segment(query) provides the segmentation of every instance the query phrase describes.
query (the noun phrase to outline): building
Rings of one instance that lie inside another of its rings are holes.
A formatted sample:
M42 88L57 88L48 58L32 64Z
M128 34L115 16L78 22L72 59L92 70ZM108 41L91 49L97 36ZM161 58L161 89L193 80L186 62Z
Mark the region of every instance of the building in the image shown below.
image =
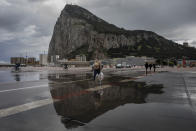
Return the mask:
M88 61L59 61L59 64L64 65L65 64L69 66L70 67L89 67L90 66L90 62Z
M86 61L86 56L84 55L82 55L82 61Z
M144 61L152 64L152 63L156 63L156 59L153 58L151 57L146 57L145 55L144 57L140 57L145 60ZM140 58L139 56L138 58ZM137 57L136 57L137 58Z
M115 65L120 64L123 66L145 66L143 65L147 62L153 64L151 63L155 63L156 60L154 58L146 57L138 57L132 56L128 56L125 58L115 58L114 57L113 62Z
M183 46L188 47L189 46L188 42L184 42L183 45Z
M177 65L180 67L184 67L188 66L192 67L196 67L196 60L188 60L184 59L180 59L177 61Z
M34 65L36 64L36 58L34 57L29 57L28 60L27 64Z
M22 57L11 57L10 59L10 63L13 64L19 63L22 64L26 64L26 58Z
M46 54L40 54L39 57L40 61L39 62L40 65L48 65L48 55Z
M53 63L57 63L60 57L59 55L53 55L55 56L51 56L50 62Z
M86 56L84 55L76 55L75 59L77 60L75 61L86 61Z
M77 60L75 61L80 61L80 55L76 55L75 59Z

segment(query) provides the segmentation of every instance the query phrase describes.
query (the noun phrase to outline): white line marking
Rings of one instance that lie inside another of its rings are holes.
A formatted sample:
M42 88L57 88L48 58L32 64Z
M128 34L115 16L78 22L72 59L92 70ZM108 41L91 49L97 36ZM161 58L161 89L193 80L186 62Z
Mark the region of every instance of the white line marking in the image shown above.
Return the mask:
M21 90L30 89L42 87L46 87L49 85L47 84L45 85L34 86L28 87L19 88L7 90L1 90L0 93L8 92ZM81 80L73 81L63 82L64 84L69 83L79 82L79 81L92 80L90 79L83 79L85 80ZM58 84L60 84L59 82Z
M184 81L185 93L186 91L188 101L191 107L194 108L194 106L191 99L191 94L188 88L187 84L185 80L185 76L183 75L182 74L183 83Z
M29 103L17 106L12 107L5 109L1 109L0 112L0 118L3 117L5 117L19 113L30 110L40 107L53 103L53 100L49 98L50 99L47 99L36 101Z
M4 90L0 91L0 93L7 92L15 91L29 89L43 87L47 87L49 85L38 85L40 86L35 86L27 87L19 88L7 90Z

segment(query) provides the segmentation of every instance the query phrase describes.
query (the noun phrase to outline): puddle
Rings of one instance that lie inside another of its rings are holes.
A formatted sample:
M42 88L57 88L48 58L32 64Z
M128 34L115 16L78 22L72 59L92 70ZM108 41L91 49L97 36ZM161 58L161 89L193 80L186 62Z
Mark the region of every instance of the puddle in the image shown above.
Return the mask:
M92 79L92 73L80 74L74 75L76 74L66 74L60 73L58 74L50 74L48 75L48 79L52 82L59 82L74 81L86 79Z
M47 80L49 79L53 80L57 82L66 81L74 81L80 79L86 79L91 77L91 73L87 74L81 75L83 74L75 75L71 75L60 73L53 73L49 74L46 72L12 72L12 71L8 69L3 71L1 69L0 72L0 83L18 82L31 81L43 80Z
M64 76L62 75L57 78L55 76L51 76L48 78L50 82L49 85L51 90L50 91L52 97L54 101L54 107L58 115L61 116L61 121L67 129L77 128L85 125L100 116L104 116L105 113L113 110L119 107L124 105L133 103L138 104L146 103L146 99L149 94L160 94L164 92L162 91L163 85L155 85L147 86L144 82L140 82L128 81L122 82L122 80L131 79L130 77L125 77L115 76L103 78L104 79L100 87L99 83L92 80L85 80L93 76L89 75L91 74L87 74L82 76ZM64 84L63 81L69 79L74 80L79 79L85 79L82 81L72 83ZM88 91L89 88L99 88L98 90L92 91ZM51 82L59 82L59 79L63 83L56 84L51 84ZM106 88L101 88L105 86L103 85L107 85Z
M31 81L40 80L40 72L22 72L14 73L9 70L4 70L6 71L1 71L0 74L0 83L13 82L18 82Z

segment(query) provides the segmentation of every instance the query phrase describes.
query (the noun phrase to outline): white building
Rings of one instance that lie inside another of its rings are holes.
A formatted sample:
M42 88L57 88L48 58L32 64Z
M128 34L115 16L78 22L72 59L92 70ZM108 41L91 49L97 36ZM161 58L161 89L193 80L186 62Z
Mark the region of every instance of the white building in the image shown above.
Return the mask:
M112 63L126 65L135 66L133 65L138 66L144 66L145 62L148 62L150 64L151 62L151 64L155 63L155 59L154 58L146 57L138 57L132 56L128 56L125 58L120 58L112 59L115 61Z
M59 55L53 55L55 56L51 56L50 63L54 63L53 64L57 62L58 62L58 61L60 57Z
M42 65L48 65L48 55L46 54L40 54L39 58L40 58L39 64Z
M76 55L75 59L77 60L75 61L86 61L86 56L84 55Z

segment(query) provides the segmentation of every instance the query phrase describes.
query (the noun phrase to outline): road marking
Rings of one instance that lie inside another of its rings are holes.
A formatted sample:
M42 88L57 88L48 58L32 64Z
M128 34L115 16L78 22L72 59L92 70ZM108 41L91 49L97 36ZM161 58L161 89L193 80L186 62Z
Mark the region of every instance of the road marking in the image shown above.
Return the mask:
M8 90L4 90L0 91L0 93L7 92L15 91L29 89L43 87L47 87L48 85L49 84L46 85L42 85L36 86L26 87L13 89Z
M30 110L40 107L53 103L53 100L49 98L50 99L46 99L32 102L17 106L12 107L5 109L1 109L0 112L0 118L3 117L5 117L19 113Z
M191 94L189 90L186 82L185 77L183 74L182 77L184 84L185 90L187 97L189 103L192 108L195 109L194 104L192 102L191 98Z
M22 90L30 89L44 87L48 87L48 84L45 85L41 85L37 86L26 87L13 89L5 90L1 90L0 93L8 92ZM71 83L78 82L88 80L92 80L90 79L83 79L85 80L81 80L73 81L63 82L64 84L68 83L66 84ZM62 83L57 83L60 84Z

